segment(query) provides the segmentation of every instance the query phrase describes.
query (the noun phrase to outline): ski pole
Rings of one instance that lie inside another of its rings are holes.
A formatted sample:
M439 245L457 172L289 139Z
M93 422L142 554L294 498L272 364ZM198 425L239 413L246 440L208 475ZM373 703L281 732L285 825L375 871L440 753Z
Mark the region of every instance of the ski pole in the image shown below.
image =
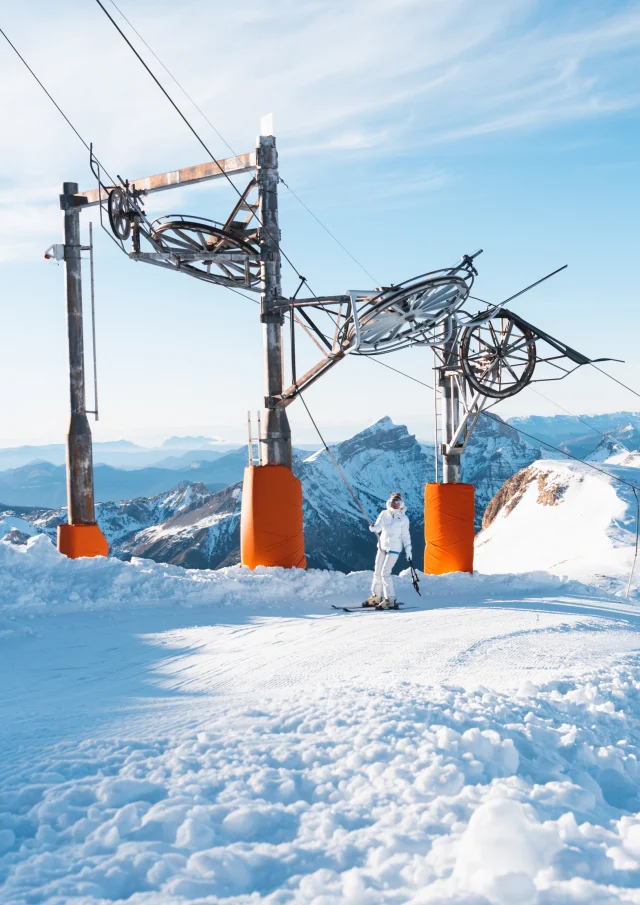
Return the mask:
M421 596L421 593L419 589L419 579L416 571L414 567L411 559L409 559L409 563L412 583L414 589L419 596Z

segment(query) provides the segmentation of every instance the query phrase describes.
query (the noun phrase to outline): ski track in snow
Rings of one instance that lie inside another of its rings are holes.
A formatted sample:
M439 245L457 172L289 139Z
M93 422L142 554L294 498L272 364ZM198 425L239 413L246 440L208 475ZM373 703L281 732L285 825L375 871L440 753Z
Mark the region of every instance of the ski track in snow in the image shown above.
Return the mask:
M522 905L640 903L640 780L637 761L640 738L640 614L636 605L591 588L547 576L456 576L422 581L421 611L350 615L330 611L330 602L361 600L371 575L231 569L199 574L145 562L67 561L40 536L24 549L0 544L0 829L0 900L3 905L70 905L213 903L236 905L419 903ZM417 602L406 576L397 582L404 600Z

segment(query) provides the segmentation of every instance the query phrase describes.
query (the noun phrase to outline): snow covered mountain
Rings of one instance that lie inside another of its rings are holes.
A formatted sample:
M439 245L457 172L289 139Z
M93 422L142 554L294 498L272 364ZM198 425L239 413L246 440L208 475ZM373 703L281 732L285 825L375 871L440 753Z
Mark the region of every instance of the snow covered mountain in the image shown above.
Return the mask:
M635 549L636 503L632 488L627 482L636 476L627 469L607 465L611 475L601 473L580 463L549 460L542 460L519 472L508 480L490 503L485 512L482 532L476 537L476 567L479 571L492 573L544 571L589 583L606 584L607 589L617 591L625 587L630 573Z
M212 496L211 491L202 483L185 484L180 488L168 491L151 498L142 498L116 503L97 503L96 508L97 520L114 551L118 552L123 541L142 530L151 526L198 508ZM60 508L29 517L32 524L54 538L58 524L67 520L66 508Z
M198 485L203 492L199 504L183 508L176 508L168 518L151 523L148 527L136 532L118 545L118 552L125 558L136 556L191 568L208 569L239 563L241 484L235 484L221 491L210 494L203 485Z
M540 458L542 454L541 447L530 443L507 423L492 412L491 416L481 415L469 441L463 459L463 480L475 485L475 512L476 530L480 529L485 509L495 494L511 476Z
M594 415L587 414L578 416L567 415L511 417L509 423L535 436L580 458L588 457L595 449L604 434L631 449L640 448L640 412L621 411Z
M115 554L123 558L142 557L192 568L219 568L239 561L241 485L237 480L242 464L239 451L215 461L220 477L226 459L229 463L228 476L236 480L223 490L211 493L201 481L151 497L96 505L97 518ZM372 521L394 489L402 492L408 508L415 551L423 549L423 507L424 483L434 479L433 450L419 443L405 428L386 417L331 449L341 471ZM296 449L293 468L303 483L305 538L309 566L346 570L370 567L376 545L364 517L325 450L310 454ZM478 528L487 503L510 475L539 458L539 450L522 441L517 432L499 419L482 418L465 455L464 478L476 484ZM13 509L4 522L8 539L24 544L34 529L55 538L57 525L66 519L65 508L45 512L19 513Z
M606 434L602 439L594 451L584 458L585 462L603 463L611 460L611 458L619 455L628 456L630 453L628 448L621 443L617 442L614 438Z

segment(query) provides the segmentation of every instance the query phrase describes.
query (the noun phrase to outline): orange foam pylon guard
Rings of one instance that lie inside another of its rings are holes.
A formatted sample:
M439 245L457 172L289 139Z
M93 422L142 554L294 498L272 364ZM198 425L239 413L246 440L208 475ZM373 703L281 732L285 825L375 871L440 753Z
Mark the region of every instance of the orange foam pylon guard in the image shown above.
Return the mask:
M241 563L253 569L259 566L279 566L287 568L306 568L304 549L302 491L300 482L286 466L276 465L245 467L241 511Z
M474 487L470 484L454 483L448 484L430 483L425 485L425 538L426 544L424 564L426 574L438 575L454 572L473 572L474 542Z
M94 524L62 524L58 526L57 535L57 547L60 552L70 558L107 556L109 552L109 545L103 533L98 525Z

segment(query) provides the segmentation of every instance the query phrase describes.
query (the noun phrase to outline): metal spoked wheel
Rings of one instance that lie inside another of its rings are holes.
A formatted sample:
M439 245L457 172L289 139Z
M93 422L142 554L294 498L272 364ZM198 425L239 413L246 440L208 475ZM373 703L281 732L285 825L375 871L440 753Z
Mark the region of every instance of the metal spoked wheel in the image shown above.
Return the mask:
M120 187L116 187L111 190L108 199L108 214L110 225L115 236L122 241L128 240L131 232L131 221L129 215L129 209L125 193Z
M528 385L532 378L536 362L535 336L528 328L520 326L507 316L496 316L483 323L466 328L461 336L460 351L461 365L466 378L475 390L490 398L503 399L514 395Z
M416 342L424 342L427 338L426 334L443 321L446 316L455 312L465 303L470 288L465 280L454 276L446 275L425 279L401 288L388 290L359 312L359 337L355 336L355 328L350 331L349 342L359 341L359 354L379 354L401 348Z
M163 221L157 220L152 226L152 239L164 250L174 253L178 259L184 254L183 270L197 271L202 274L211 275L213 267L225 277L242 285L255 286L260 281L260 267L258 260L250 260L235 262L224 262L200 261L192 255L200 251L204 254L241 252L254 256L259 253L259 247L239 231L229 228L225 229L222 225L214 222L198 221L173 216Z

